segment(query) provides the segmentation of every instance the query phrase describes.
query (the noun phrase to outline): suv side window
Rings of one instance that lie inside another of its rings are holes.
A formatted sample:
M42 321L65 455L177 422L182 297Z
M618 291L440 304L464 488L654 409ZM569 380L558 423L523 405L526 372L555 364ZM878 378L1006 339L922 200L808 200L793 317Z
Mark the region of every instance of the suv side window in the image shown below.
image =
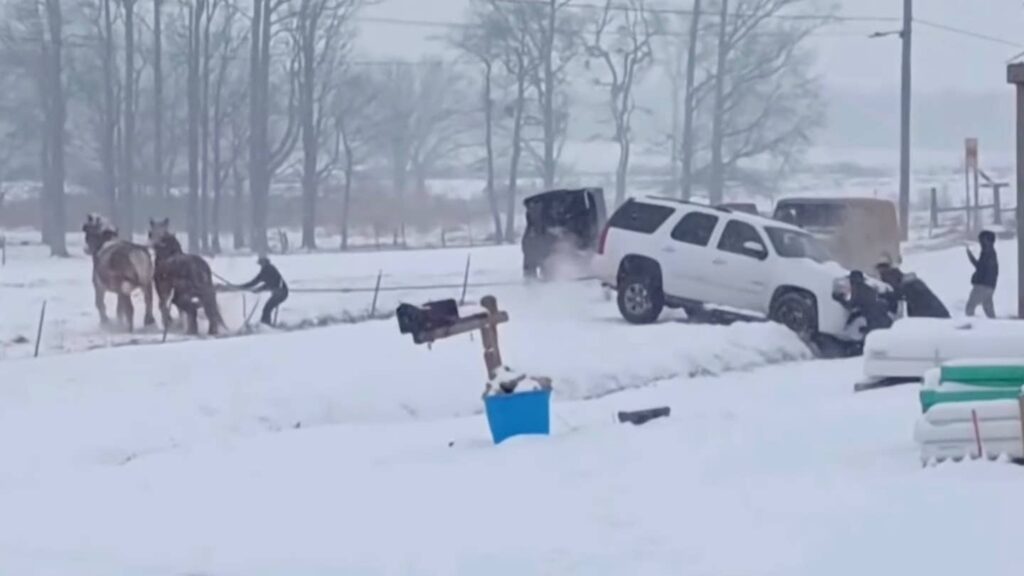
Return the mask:
M767 248L761 235L754 226L737 220L731 220L726 225L718 245L718 249L724 251L760 260L766 259L768 254ZM760 247L755 250L746 245L755 244Z
M630 200L614 213L608 223L609 227L613 227L646 234L652 234L676 211L669 207L639 202Z
M703 247L707 246L718 223L719 219L717 216L701 212L690 212L683 217L671 232L671 238L677 241Z

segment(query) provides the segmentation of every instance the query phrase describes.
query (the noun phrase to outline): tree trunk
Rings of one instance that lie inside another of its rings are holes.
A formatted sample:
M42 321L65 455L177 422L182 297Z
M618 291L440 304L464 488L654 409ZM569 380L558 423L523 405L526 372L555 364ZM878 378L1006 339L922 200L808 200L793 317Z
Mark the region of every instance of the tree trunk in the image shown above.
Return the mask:
M308 1L304 1L302 14L300 18L302 27L301 50L302 79L300 83L301 89L299 111L301 121L303 158L302 193L303 200L302 225L302 248L309 250L316 250L316 213L318 190L318 142L316 124L316 114L314 98L316 71L315 66L316 21L314 16L308 13Z
M243 214L244 204L244 181L238 166L237 161L232 163L233 191L232 227L233 237L233 246L235 250L239 250L245 247L245 235Z
M188 218L188 245L190 253L198 253L200 248L201 223L199 187L199 128L200 99L199 68L201 23L204 1L200 0L196 6L188 7L189 23L188 37L189 43L187 81L188 109L188 171L189 175Z
M134 14L135 0L123 0L124 12L125 54L124 83L124 122L122 138L123 150L123 169L124 173L120 197L123 204L123 230L127 237L131 238L134 228L134 208L135 200L134 196L135 116L135 65Z
M512 133L512 147L510 163L509 182L507 194L505 240L513 244L516 240L515 227L515 218L517 199L518 172L522 151L522 130L526 91L526 80L523 70L522 62L520 59L519 77L517 81L517 88Z
M48 148L49 156L49 218L52 234L49 244L52 256L68 257L66 245L65 182L65 143L66 103L62 77L63 73L63 21L60 0L45 0L50 44L48 64L46 72L50 89L48 122L50 135Z
M119 206L117 190L116 157L115 138L118 125L119 107L115 99L114 88L116 83L115 76L115 59L113 41L113 20L111 10L111 0L102 0L102 10L104 22L104 54L103 63L104 85L104 114L101 138L101 157L104 192L107 215L117 227L119 220Z
M701 14L701 0L694 0L693 13L691 18L686 74L686 88L684 104L684 113L682 142L681 195L684 200L689 200L692 195L692 174L694 139L693 133L695 90L695 77L699 29L699 22Z
M253 0L254 10L252 22L250 65L250 199L252 214L251 233L253 250L264 255L268 250L267 237L268 205L270 182L269 154L267 137L268 129L268 111L267 96L269 89L269 37L271 16L266 0Z
M352 181L354 174L354 170L353 147L346 131L342 127L342 137L345 153L345 161L344 172L345 182L343 191L341 225L341 251L348 250L350 208Z
M543 58L544 64L543 122L544 155L543 176L545 189L553 188L555 177L555 146L554 89L555 83L553 65L556 26L557 0L550 0Z
M487 59L484 63L485 69L483 95L483 100L485 120L485 139L487 171L486 192L494 225L495 243L501 245L504 241L499 204L496 194L495 185L495 160L493 130L493 111L494 105L492 95L493 73L493 63Z
M220 242L222 190L225 179L222 164L222 100L223 70L218 78L213 100L213 127L212 150L213 196L210 227L211 243L212 254L218 254L222 251Z
M628 177L628 168L630 156L630 143L628 135L619 138L619 156L616 173L616 190L615 197L616 207L621 206L625 200L627 179Z
M724 87L726 70L727 48L728 0L722 0L719 29L717 62L716 66L715 93L711 145L711 160L709 190L709 199L712 204L718 204L722 202L724 194L724 177L723 154L724 132Z
M203 3L205 8L204 13L205 20L203 27L201 46L199 53L202 59L201 75L200 116L201 143L200 206L200 240L201 250L205 253L209 253L210 249L211 218L210 207L211 202L210 193L210 50L210 40L212 15L209 0Z
M154 108L154 184L157 196L165 201L165 210L170 208L166 204L168 200L168 193L164 179L163 159L163 110L164 106L163 97L162 50L162 11L161 0L154 0L153 30L154 52L153 72Z

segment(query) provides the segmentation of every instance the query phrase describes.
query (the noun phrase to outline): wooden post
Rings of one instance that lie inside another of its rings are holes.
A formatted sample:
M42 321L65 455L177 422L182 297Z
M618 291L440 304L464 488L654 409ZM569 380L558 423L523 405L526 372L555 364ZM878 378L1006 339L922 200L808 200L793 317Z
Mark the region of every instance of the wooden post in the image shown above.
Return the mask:
M46 311L47 301L44 300L41 309L36 338L34 353L34 358L38 357L40 348L41 340L45 318Z
M938 195L937 188L933 187L930 190L930 209L929 232L929 237L931 237L934 229L938 227Z
M465 300L468 288L468 282L470 273L471 259L471 254L467 254L467 258L466 263L464 274L464 278L460 300L459 302L460 306L465 304Z
M381 285L382 279L382 268L378 273L374 290L370 314L371 318L375 316L376 306L377 308L378 297Z
M500 352L497 331L497 325L499 314L496 299L492 296L485 296L481 301L481 306L488 312L488 321L481 329L481 335L484 351L484 359L488 374L488 379L492 380L496 378L498 370L503 364Z
M1003 187L1002 183L995 183L992 185L993 193L994 215L994 225L1002 225L1001 194L1001 188Z

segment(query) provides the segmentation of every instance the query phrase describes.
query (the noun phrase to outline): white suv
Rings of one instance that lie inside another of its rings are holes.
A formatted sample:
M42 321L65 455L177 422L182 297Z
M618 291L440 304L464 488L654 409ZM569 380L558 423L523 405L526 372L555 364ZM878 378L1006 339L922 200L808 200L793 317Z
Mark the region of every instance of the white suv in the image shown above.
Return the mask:
M645 198L628 200L610 219L600 239L595 269L603 284L617 289L619 311L628 322L653 323L665 307L683 308L692 314L706 306L732 309L780 322L807 339L853 342L863 341L858 323L848 324L849 313L832 295L847 289L849 272L830 260L826 249L816 238L796 227L760 216L669 199Z

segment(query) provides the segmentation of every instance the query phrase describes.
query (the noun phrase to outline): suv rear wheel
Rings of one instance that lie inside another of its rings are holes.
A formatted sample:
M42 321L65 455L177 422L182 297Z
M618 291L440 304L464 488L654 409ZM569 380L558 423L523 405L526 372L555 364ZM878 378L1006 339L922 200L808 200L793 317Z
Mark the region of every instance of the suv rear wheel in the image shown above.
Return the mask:
M617 291L617 301L619 310L624 319L633 324L649 324L656 321L664 308L664 297L659 281L649 274L639 274L635 273L627 275L619 280Z
M817 310L813 298L809 295L794 291L783 294L774 300L770 313L770 319L787 327L802 338L809 339L814 337L817 332L818 326Z

